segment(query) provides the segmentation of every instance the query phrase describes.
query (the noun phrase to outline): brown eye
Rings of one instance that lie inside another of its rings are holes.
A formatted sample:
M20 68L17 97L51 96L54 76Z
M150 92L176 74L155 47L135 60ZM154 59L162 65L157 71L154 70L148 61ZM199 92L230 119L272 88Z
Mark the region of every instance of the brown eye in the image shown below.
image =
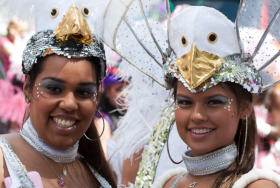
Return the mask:
M51 13L50 11L50 15L52 18L56 18L58 16L59 12L57 8L52 8Z
M88 8L87 7L83 7L82 10L82 14L86 17L88 17L90 14L90 12Z
M216 33L212 32L213 33L209 33L207 37L208 42L212 44L216 43L218 39L218 37Z
M188 42L185 36L182 36L181 41L182 46L185 47L188 45Z

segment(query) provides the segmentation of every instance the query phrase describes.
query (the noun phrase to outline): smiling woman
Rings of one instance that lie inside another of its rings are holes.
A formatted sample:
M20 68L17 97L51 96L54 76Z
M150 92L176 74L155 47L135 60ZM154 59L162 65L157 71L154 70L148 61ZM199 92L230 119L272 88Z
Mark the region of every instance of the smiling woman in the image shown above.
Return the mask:
M179 136L190 148L181 156L186 168L177 169L168 171L154 182L153 188L196 187L246 188L259 187L280 187L280 177L272 172L264 172L254 169L256 124L252 104L252 94L265 90L259 73L254 67L250 66L245 54L241 54L240 46L233 23L217 10L207 7L198 6L194 7L187 7L170 20L170 35L173 39L170 44L177 56L168 68L166 79L167 83L174 91L174 96L176 103L175 110L175 119ZM192 27L183 27L181 22L194 23ZM189 44L181 45L185 40L187 35ZM193 26L199 32L192 33ZM193 15L200 15L199 18ZM170 160L172 155L169 153Z
M100 142L98 133L92 120L95 117L100 96L100 84L105 75L106 63L103 45L97 37L91 33L86 20L89 16L82 12L86 8L78 9L86 6L78 0L76 5L69 5L67 14L73 15L68 18L64 17L57 29L51 27L35 33L29 41L24 52L22 69L26 76L23 88L26 101L29 105L28 115L19 134L9 134L0 137L0 165L0 183L6 187L103 187L107 188L116 187L110 168L106 161ZM74 25L77 30L69 32L63 29L65 23ZM50 19L57 19L52 13L54 9L50 9Z
M85 59L69 59L65 57L53 55L43 59L41 65L43 71L38 74L35 80L31 80L28 76L24 87L26 95L31 101L30 109L32 114L30 114L32 123L36 125L42 125L35 128L39 135L41 135L41 139L45 140L48 145L61 149L66 149L76 143L80 139L91 124L96 110L97 98L97 82L96 71L93 63Z

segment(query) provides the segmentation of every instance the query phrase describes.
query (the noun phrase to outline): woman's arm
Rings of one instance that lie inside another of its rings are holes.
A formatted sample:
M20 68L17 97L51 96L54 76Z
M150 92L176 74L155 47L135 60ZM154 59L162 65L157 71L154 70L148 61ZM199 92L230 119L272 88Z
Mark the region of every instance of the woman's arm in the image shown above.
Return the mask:
M142 159L142 157L143 149L138 152L139 153L134 153L132 161L131 160L130 158L126 159L123 161L122 174L122 184L128 186L128 183L134 183L136 178L140 163Z

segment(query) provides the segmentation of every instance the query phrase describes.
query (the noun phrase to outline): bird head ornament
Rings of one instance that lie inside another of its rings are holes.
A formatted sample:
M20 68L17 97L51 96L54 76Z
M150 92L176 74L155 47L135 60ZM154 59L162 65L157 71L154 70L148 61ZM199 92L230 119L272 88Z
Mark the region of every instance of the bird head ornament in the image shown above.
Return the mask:
M280 4L279 0L266 1L260 0L244 0L240 2L240 6L237 15L236 22L232 23L227 17L217 10L213 8L202 6L189 6L182 9L179 13L172 17L169 8L169 1L166 1L166 21L162 23L156 23L150 15L147 9L148 0L126 0L124 4L123 1L116 0L108 4L105 12L104 21L104 28L102 37L105 43L122 56L129 62L145 74L154 79L158 83L168 88L168 86L163 84L162 79L154 76L147 64L155 63L159 67L155 70L162 70L167 78L177 78L190 92L201 92L222 82L233 82L240 85L245 89L252 93L259 93L278 83L280 79L279 63L280 59L279 45L280 35L277 26L280 22ZM159 30L159 25L162 26ZM114 11L115 8L118 12Z
M70 58L78 58L94 56L100 59L103 75L105 77L105 54L103 46L99 36L103 27L102 16L104 13L106 1L101 1L95 0L91 1L83 0L58 0L60 1L52 0L48 1L36 0L25 0L19 3L21 6L32 7L32 16L34 17L33 22L35 29L35 33L28 42L23 54L23 73L28 74L37 61L38 57L44 57L53 54L61 55Z

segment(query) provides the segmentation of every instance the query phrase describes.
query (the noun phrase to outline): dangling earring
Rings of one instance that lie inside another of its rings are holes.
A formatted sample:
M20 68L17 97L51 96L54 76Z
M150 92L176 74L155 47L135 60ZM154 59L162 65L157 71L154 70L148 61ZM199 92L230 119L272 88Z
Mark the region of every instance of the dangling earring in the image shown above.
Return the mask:
M243 148L241 156L239 163L240 166L242 164L245 152L247 139L248 125L248 118L246 113L246 117L245 130L245 135Z
M101 114L103 113L101 113L98 111L97 111L102 119L103 124L103 128L101 133L99 137L98 135L98 138L92 139L87 136L85 132L84 135L84 137L88 140L92 142L94 142L100 138L103 134L105 129L105 123L104 116Z
M25 95L24 94L25 101L28 105L30 102L29 98Z
M169 147L169 137L171 130L173 126L174 123L175 125L174 121L173 121L169 128L167 138L167 143L166 141L167 147L167 152L169 157L172 162L172 163L177 164L179 164L183 162L183 160L182 160L178 162L174 161L170 154Z
M22 129L25 122L25 118L27 113L28 106L28 102L25 106L24 114L22 120L22 125L21 129Z
M25 107L24 114L22 120L22 125L21 129L22 129L25 122L26 112L27 114L28 105L30 102L29 98L25 95L24 94L25 102L26 102Z

